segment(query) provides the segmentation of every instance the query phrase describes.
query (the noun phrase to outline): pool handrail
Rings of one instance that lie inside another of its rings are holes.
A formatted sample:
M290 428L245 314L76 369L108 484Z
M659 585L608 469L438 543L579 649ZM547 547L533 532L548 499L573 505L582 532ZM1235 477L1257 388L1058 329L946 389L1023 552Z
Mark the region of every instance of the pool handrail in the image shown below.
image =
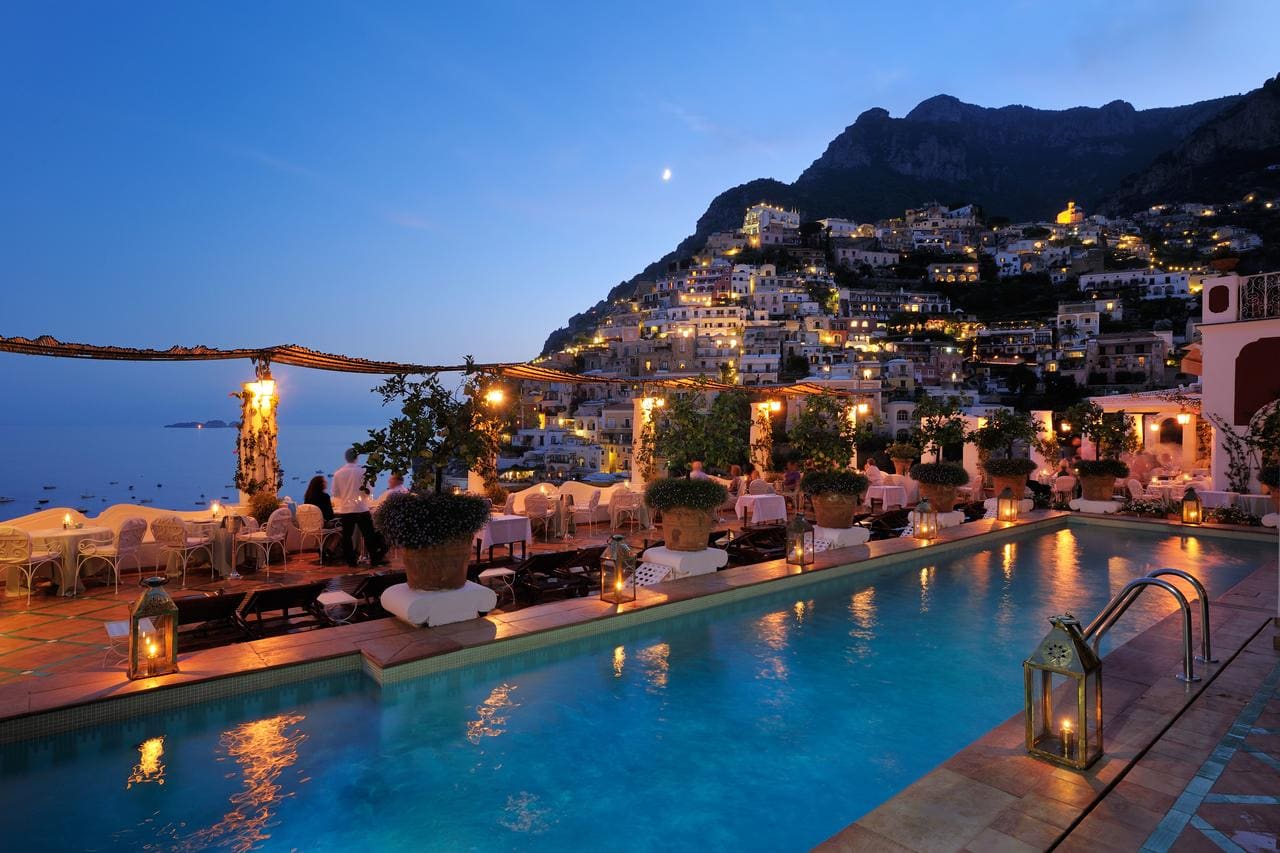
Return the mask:
M1194 663L1190 606L1185 597L1178 588L1166 581L1147 576L1133 579L1114 597L1102 611L1082 632L1086 640L1092 639L1095 649L1099 647L1102 637L1147 587L1156 587L1164 590L1174 597L1182 613L1183 641L1183 671L1177 678L1188 683L1198 681L1200 677L1194 674Z
M1146 577L1176 576L1184 580L1193 586L1199 599L1199 606L1202 632L1201 655L1196 658L1203 663L1218 663L1212 656L1211 652L1210 625L1210 604L1207 592L1202 583L1193 575L1183 570L1169 567L1164 567L1149 572Z

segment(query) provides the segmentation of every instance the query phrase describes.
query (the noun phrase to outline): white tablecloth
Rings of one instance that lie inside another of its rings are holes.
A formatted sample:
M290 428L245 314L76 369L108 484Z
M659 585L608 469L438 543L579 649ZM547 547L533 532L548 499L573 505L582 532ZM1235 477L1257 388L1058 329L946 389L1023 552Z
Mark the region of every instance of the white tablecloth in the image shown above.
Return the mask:
M1180 502L1188 488L1193 488L1199 493L1210 485L1206 481L1200 480L1184 481L1185 480L1152 480L1148 487L1149 491L1161 494L1166 501ZM1117 486L1123 485L1123 481L1117 480Z
M1250 495L1237 495L1234 504L1252 515L1261 517L1274 511L1270 495Z
M773 494L743 495L736 499L735 506L735 513L739 519L745 518L746 512L750 508L752 524L756 524L768 521L780 520L785 521L787 516L786 504L784 496Z
M84 526L86 527L68 529L56 528L31 530L29 533L33 541L33 547L40 550L40 542L48 543L44 546L50 550L60 551L62 555L59 591L61 595L71 595L76 589L76 569L79 552L79 543L88 539L110 540L112 536L111 528L102 526Z
M1199 496L1205 509L1209 509L1233 506L1235 495L1229 492L1209 490L1203 491L1196 490Z
M494 546L520 542L524 542L526 549L532 541L532 526L528 517L518 515L494 514L475 537L475 542L482 550Z
M881 485L879 486L870 486L867 492L866 499L869 504L874 498L880 500L884 508L889 508L893 506L904 506L907 500L905 487L890 485Z

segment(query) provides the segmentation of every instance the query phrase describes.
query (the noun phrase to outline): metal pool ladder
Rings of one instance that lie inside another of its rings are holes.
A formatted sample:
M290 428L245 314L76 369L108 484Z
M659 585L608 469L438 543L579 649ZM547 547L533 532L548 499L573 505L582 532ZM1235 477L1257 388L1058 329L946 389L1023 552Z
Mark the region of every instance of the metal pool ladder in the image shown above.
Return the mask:
M1183 653L1183 671L1176 678L1186 682L1195 682L1201 679L1194 671L1194 659L1206 663L1217 663L1211 653L1209 600L1205 588L1196 577L1185 571L1172 568L1161 568L1149 572L1146 576L1130 581L1083 631L1084 638L1092 641L1096 652L1103 636L1127 610L1146 588L1155 587L1164 590L1174 597L1180 609L1182 617ZM1163 576L1175 576L1187 581L1194 587L1199 598L1201 629L1201 655L1193 657L1192 625L1190 605L1181 591L1171 583L1159 579Z

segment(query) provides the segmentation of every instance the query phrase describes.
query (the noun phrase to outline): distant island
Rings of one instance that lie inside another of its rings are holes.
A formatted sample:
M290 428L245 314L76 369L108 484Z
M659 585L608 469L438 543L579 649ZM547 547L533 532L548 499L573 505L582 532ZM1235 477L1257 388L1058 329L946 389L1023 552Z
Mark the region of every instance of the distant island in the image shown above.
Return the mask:
M215 429L238 428L239 423L231 423L218 419L215 419L203 422L194 421L188 422L181 422L165 425L165 428L188 429Z

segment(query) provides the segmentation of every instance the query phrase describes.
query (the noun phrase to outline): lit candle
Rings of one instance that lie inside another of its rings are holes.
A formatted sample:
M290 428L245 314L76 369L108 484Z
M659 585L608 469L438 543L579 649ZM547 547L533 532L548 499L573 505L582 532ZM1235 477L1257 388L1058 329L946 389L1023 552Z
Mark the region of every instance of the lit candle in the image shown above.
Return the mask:
M1074 751L1074 735L1071 725L1070 720L1064 719L1061 724L1060 733L1060 738L1062 749L1062 755L1067 758L1071 758Z
M221 513L222 509L220 502L215 500L211 505L211 511L212 517L216 520Z
M69 513L65 513L63 520L63 525L64 529L69 529L71 525L71 517Z

